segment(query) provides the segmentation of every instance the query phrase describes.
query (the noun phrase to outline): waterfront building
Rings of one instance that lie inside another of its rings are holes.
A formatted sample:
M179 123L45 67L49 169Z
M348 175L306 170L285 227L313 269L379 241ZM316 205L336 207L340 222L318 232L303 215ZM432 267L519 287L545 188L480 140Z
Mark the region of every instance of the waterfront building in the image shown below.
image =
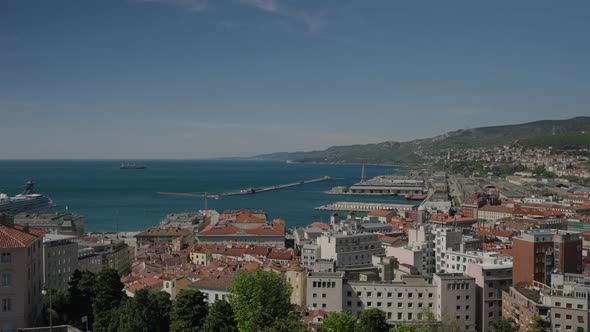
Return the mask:
M286 232L285 221L281 219L276 219L270 222L266 220L266 216L262 213L257 211L255 213L243 210L233 212L225 212L221 215L217 223L211 222L200 231L196 236L199 244L228 244L232 243L243 244L251 244L281 247L285 247L285 236Z
M46 213L21 213L14 216L14 223L23 226L28 225L32 227L44 230L46 233L79 236L83 236L84 232L84 217L77 214L62 212L48 212Z
M194 243L194 237L192 232L188 229L177 227L155 227L139 233L135 235L136 240L139 247L146 245L159 243L168 244L175 244L175 250L180 250Z
M43 230L3 223L0 226L0 331L15 331L19 328L34 326L40 317L43 301L42 293L43 287L43 239Z
M371 179L362 181L351 186L347 191L352 194L377 195L393 195L416 194L421 194L427 191L427 186L423 178L393 175L381 176Z
M43 238L43 271L45 288L67 291L72 274L75 270L79 268L78 259L78 243L74 241L75 236L55 234L45 234Z

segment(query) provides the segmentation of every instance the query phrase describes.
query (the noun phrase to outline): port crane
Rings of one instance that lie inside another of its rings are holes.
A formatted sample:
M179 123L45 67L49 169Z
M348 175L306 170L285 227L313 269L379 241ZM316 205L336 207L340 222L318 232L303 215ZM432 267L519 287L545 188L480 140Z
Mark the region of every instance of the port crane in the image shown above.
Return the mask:
M208 202L209 198L218 199L220 198L220 196L215 194L212 194L208 192L185 192L187 193L179 192L157 192L158 194L163 195L173 196L192 197L198 197L203 198L204 202L204 210L206 214L208 210Z

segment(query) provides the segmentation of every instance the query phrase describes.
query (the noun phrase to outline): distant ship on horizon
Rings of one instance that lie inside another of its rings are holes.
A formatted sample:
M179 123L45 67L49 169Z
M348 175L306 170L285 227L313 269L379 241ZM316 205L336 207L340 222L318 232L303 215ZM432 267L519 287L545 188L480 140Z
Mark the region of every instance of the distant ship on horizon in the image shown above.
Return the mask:
M4 193L0 193L0 213L16 214L24 212L33 212L47 210L56 206L49 197L38 193L34 193L33 189L34 183L33 181L28 181L23 192L15 196L11 197Z
M128 163L123 163L120 165L120 169L125 170L141 169L145 169L146 167L145 165L141 165L133 163L134 164Z

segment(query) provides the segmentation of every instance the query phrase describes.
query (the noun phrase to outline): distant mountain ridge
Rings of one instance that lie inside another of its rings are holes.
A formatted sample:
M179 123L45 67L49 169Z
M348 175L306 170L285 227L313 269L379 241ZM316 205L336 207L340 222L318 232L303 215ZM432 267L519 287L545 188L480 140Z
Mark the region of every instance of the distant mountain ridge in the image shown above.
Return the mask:
M439 136L402 142L391 141L373 144L341 146L334 146L324 150L305 152L281 152L259 155L252 158L262 160L287 160L295 162L336 163L367 163L384 164L407 163L419 163L424 161L424 154L442 153L450 149L461 149L481 147L488 147L509 144L534 137L550 134L566 134L586 132L590 131L590 117L577 117L565 120L544 120L521 124L484 127L452 131Z

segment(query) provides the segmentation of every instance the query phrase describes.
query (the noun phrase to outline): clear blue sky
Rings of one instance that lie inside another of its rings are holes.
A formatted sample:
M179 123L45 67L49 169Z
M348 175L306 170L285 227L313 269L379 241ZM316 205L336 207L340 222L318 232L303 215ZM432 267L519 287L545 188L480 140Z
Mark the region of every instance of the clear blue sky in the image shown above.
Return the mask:
M56 158L202 158L226 156L246 156L265 152L311 150L337 145L411 139L436 135L455 129L547 119L561 119L590 114L590 1L419 1L361 1L210 0L0 0L0 159Z

